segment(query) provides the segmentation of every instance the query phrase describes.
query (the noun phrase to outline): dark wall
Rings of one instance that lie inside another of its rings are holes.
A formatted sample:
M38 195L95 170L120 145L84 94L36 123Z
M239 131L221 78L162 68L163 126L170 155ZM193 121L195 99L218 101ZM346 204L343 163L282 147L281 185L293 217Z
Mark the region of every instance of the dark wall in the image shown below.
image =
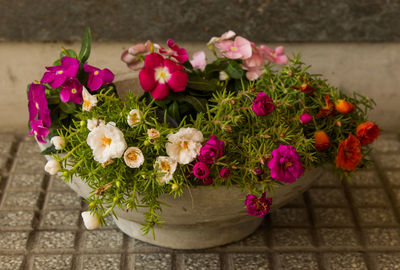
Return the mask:
M329 42L334 41L400 41L400 0L321 0L175 0L135 0L129 1L117 0L0 0L0 41L78 41L86 26L91 26L95 41L117 41L162 40L172 37L177 40L186 41L207 41L211 36L220 34L229 29L252 40L257 41Z

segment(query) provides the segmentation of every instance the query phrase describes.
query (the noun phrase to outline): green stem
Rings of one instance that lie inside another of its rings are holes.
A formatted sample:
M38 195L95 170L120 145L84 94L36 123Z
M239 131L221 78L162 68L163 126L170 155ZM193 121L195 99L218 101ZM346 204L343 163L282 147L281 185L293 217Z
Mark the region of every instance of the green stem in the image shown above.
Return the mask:
M61 162L67 159L74 151L85 143L86 142L83 142L79 144L70 150L60 161Z

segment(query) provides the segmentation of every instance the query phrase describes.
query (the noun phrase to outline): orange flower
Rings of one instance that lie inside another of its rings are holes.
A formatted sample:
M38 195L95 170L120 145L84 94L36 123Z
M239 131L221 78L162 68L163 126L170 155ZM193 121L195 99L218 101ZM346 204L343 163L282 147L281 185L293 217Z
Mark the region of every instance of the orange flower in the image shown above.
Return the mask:
M336 162L336 167L341 169L350 171L355 169L359 162L361 161L362 157L361 148L361 144L359 140L354 135L350 133L347 139L341 142L340 142L337 155L335 162Z
M325 101L326 105L320 109L320 110L316 116L316 119L323 117L326 117L331 115L334 114L334 107L335 107L334 103L329 100L329 95L326 95L325 97Z
M307 94L313 94L314 92L314 88L313 88L308 84L305 83L300 86L301 87L296 86L292 86L292 88L299 90L302 92L306 93Z
M345 114L350 113L354 111L354 105L351 103L345 100L340 99L340 100L337 101L335 105L336 105L336 111L338 111L340 113Z
M380 132L379 126L374 123L369 121L366 122L362 123L357 127L356 134L362 145L370 144L371 143L379 136Z
M327 150L329 148L330 142L329 138L325 132L323 131L316 131L314 135L315 142L315 146L318 150L323 151Z

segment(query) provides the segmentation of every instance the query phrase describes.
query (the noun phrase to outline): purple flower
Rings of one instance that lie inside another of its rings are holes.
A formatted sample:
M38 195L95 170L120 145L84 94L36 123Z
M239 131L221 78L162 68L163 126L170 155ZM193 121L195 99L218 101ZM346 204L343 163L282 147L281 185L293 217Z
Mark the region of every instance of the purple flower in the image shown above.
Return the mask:
M211 185L213 182L214 181L212 177L210 176L206 177L206 178L202 180L202 183L206 185Z
M246 200L245 198L245 203L247 210L250 215L261 217L269 213L272 202L272 198L266 198L266 194L265 191L259 199L255 195L251 194L247 195Z
M45 139L49 133L49 129L43 126L43 121L41 120L34 120L29 122L32 129L30 133L30 136L35 135L37 139L40 143L46 143L46 141Z
M208 165L206 163L199 161L201 162L198 162L194 165L193 170L194 175L199 179L203 179L207 177L208 176L210 171Z
M103 85L109 84L113 82L114 78L114 74L108 69L104 69L100 70L101 69L85 64L84 65L84 71L89 73L89 76L87 84L88 88L92 91L96 91L97 90Z
M35 120L37 115L39 115L38 119L43 121L43 125L49 128L51 124L50 111L48 108L48 105L45 92L45 87L44 85L32 83L29 88L28 97L29 102L28 103L29 117L29 121L31 121Z
M198 157L199 160L208 164L212 164L217 159L221 157L222 157L223 153L224 141L220 140L218 140L216 136L212 135L205 145L204 144L200 150L200 153Z
M82 89L83 87L81 83L77 79L73 78L68 80L62 85L62 89L60 93L60 98L62 102L72 102L78 104L82 104L83 99L82 96Z
M61 65L59 66L46 67L47 71L49 72L45 72L41 80L41 83L48 83L52 88L56 88L60 86L69 78L74 78L76 75L79 69L79 62L76 58L64 56L61 60Z
M281 145L276 149L271 152L272 157L267 165L269 168L271 177L281 182L287 183L291 183L295 182L297 178L301 177L304 172L304 169L300 160L300 158L294 147L290 145Z
M221 169L219 173L220 177L224 178L228 178L230 175L230 170L226 168L222 168L224 169Z
M263 92L261 92L257 95L256 99L253 102L252 109L257 116L265 116L272 112L274 108L273 102L272 99Z
M305 113L303 113L300 117L300 122L303 124L307 124L312 121L313 118L312 115Z

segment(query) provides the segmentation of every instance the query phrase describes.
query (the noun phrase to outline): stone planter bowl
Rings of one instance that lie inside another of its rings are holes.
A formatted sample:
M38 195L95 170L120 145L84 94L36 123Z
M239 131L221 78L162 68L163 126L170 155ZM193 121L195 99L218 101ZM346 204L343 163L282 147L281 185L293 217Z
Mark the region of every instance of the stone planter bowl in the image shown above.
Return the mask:
M244 238L256 230L264 219L248 215L243 202L247 194L235 187L229 188L223 187L215 188L203 186L199 186L184 190L184 194L180 197L175 199L167 195L161 196L160 200L171 207L164 206L161 215L163 222L163 228L155 227L155 240L151 233L144 235L141 230L145 209L138 208L138 212L133 210L128 212L115 208L116 218L114 217L115 223L122 231L130 236L145 242L160 246L177 249L202 249L227 244ZM320 168L306 171L304 175L293 184L285 184L275 189L275 194L267 194L273 197L272 212L294 199L309 188L313 182L320 178L324 171ZM73 177L72 182L67 183L73 190L83 198L87 198L92 190L81 178ZM130 73L129 75L118 78L116 83L119 89L130 89L138 83ZM45 149L47 145L39 144L41 150Z

